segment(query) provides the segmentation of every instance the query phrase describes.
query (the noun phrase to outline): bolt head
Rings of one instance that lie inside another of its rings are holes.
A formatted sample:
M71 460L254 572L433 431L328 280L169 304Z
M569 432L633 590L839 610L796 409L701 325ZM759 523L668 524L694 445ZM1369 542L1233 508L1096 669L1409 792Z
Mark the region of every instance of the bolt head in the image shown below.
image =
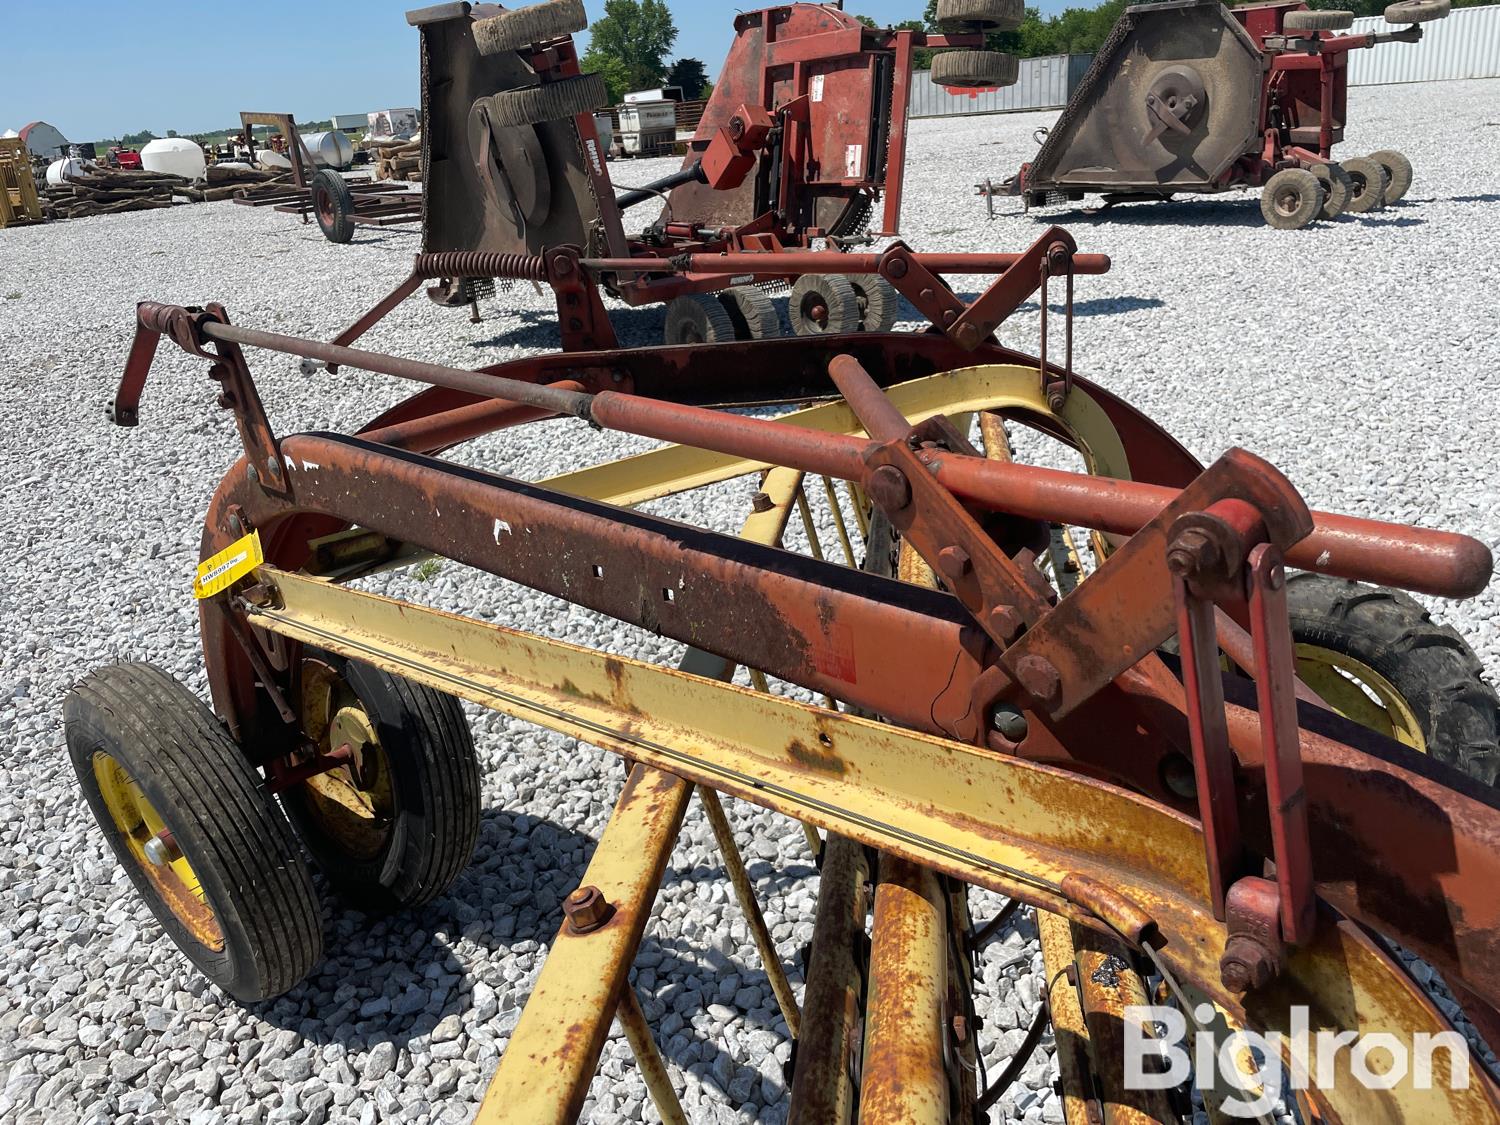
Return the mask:
M1230 938L1220 962L1221 980L1225 987L1233 991L1242 993L1263 987L1270 982L1276 972L1271 954L1257 943L1241 935L1235 935Z
M774 506L774 502L768 493L763 491L757 491L752 497L752 508L755 513L763 513L771 510Z
M1054 665L1044 658L1029 654L1021 659L1016 668L1017 680L1026 691L1042 705L1050 707L1060 702L1062 693L1060 674Z
M1168 552L1168 565L1172 573L1186 580L1217 569L1223 563L1223 555L1214 539L1198 528L1188 528L1171 543Z
M1018 611L1013 606L999 606L990 611L988 618L991 634L1009 644L1020 632L1024 623Z
M899 279L905 277L908 272L908 264L905 259L897 258L891 261L888 268L888 273L890 277Z
M598 929L607 921L612 911L610 906L599 889L593 886L583 886L571 892L564 901L563 910L571 931L576 934L586 934Z
M944 575L952 580L959 580L965 577L972 569L972 559L962 547L954 545L942 549L939 554L938 561L939 568Z
M910 483L902 472L893 466L880 466L872 473L868 484L867 491L874 502L887 512L904 510L911 503L911 490Z

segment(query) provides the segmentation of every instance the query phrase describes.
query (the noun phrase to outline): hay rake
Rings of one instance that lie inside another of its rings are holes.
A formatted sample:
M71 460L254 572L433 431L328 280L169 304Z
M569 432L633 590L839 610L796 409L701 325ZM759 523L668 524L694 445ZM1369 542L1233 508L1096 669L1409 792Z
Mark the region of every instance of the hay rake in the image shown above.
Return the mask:
M1453 1028L1392 952L1392 942L1429 960L1491 1033L1500 996L1500 819L1490 733L1414 749L1339 714L1298 679L1307 648L1292 630L1287 570L1462 598L1484 590L1493 565L1487 548L1465 536L1312 511L1272 465L1236 449L1205 469L1151 421L1071 368L1000 347L992 331L1051 278L1106 269L1055 228L1024 253L1004 256L842 255L847 270L878 272L932 313L929 332L557 353L472 372L237 326L222 309L145 304L112 417L131 426L160 337L205 360L245 447L209 505L197 591L214 715L159 673L134 664L94 672L67 701L68 740L82 786L114 848L169 934L205 973L241 1000L285 992L314 967L322 945L304 847L337 890L367 909L409 908L442 895L468 858L478 820L478 768L455 698L494 709L620 754L629 773L479 1112L479 1121L576 1120L613 1019L619 1019L663 1120L686 1120L628 974L689 801L698 792L795 1048L789 1083L793 1122L982 1120L1052 1022L1067 1121L1174 1121L1192 1114L1182 1089L1133 1089L1124 1058L1132 1005L1163 1003L1237 1062L1202 1090L1212 1115L1231 1113L1261 1079L1234 1031L1295 1032L1298 1021L1404 1050ZM364 592L357 579L436 554L684 643L680 666L663 667ZM1500 1121L1500 1090L1463 1043L1447 1039L1424 1082L1341 1050L1292 1094L1305 1121ZM819 856L819 897L800 1004L767 931L720 800L726 795L786 814ZM255 347L428 385L357 433L273 434L244 355ZM982 1082L974 971L985 944L1021 904L1036 911L1048 989L1016 1063ZM530 484L441 458L459 442L546 417L666 442L636 457ZM744 477L751 482L738 537L646 515L643 502ZM1014 461L1007 423L1077 450L1087 471L1068 473ZM997 272L985 294L962 303L939 275ZM568 250L542 264L559 279L612 268ZM794 399L808 404L774 421L711 408ZM966 902L974 886L1014 904L976 923ZM793 519L804 523L809 555L779 548ZM823 271L825 255L777 265Z

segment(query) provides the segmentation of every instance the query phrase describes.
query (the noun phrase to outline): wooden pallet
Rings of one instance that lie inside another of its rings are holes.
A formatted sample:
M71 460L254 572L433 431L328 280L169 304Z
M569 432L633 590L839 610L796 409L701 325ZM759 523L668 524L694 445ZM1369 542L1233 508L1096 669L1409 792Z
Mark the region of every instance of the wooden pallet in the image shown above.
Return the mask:
M0 228L9 226L43 221L43 214L32 172L30 154L20 138L0 138Z

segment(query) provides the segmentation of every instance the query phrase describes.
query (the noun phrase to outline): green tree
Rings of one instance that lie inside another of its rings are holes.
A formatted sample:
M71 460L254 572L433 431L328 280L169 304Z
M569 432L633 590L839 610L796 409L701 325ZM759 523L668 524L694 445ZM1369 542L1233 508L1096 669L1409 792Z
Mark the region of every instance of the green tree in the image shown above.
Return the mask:
M704 96L703 92L709 83L705 65L701 60L694 58L679 58L673 63L666 76L666 84L678 86L682 89L684 98L689 101L698 100Z
M665 0L605 0L605 14L590 27L590 46L582 61L583 69L603 75L612 101L617 102L628 92L663 84L667 74L666 60L677 38L677 31Z
M149 130L145 130L135 133L126 133L120 139L121 144L128 147L139 146L153 140L158 139L157 135Z

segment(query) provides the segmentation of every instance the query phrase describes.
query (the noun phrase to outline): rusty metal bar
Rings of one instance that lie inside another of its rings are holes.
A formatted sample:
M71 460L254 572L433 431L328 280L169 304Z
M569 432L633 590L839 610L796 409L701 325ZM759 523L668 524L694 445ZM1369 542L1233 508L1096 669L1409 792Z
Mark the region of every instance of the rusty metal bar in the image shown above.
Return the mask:
M432 453L492 432L498 429L556 416L555 412L534 406L497 399L486 399L480 402L378 429L363 432L360 436L367 440L394 447L425 453ZM584 392L583 384L574 381L562 381L546 385L556 390Z
M1090 1040L1077 989L1077 951L1074 943L1072 922L1049 911L1037 911L1036 916L1046 980L1046 1005L1050 1013L1059 1072L1058 1093L1062 1103L1065 1125L1099 1125L1090 1110L1094 1103Z
M603 926L584 933L576 932L571 921L563 922L474 1121L478 1125L499 1125L506 1122L569 1125L578 1118L621 994L629 988L628 973L675 842L692 789L692 783L639 763L632 770L583 878L583 885L595 887L612 910Z
M1105 1121L1113 1125L1173 1125L1178 1119L1162 1090L1131 1090L1124 1084L1125 1028L1124 1010L1131 1006L1144 1006L1150 1003L1143 983L1127 958L1128 952L1117 940L1074 926L1073 939L1077 952L1077 980L1081 1006L1089 1034L1089 1046L1097 1067L1092 1071L1098 1080Z
M809 432L794 426L612 392L591 396L482 373L353 349L211 321L201 327L209 339L274 350L450 388L488 398L500 398L582 418L603 427L855 481L864 480L864 455L872 443L851 436ZM1287 563L1294 567L1449 597L1470 597L1485 590L1494 563L1488 547L1469 536L1314 512L1315 531L1287 552ZM918 455L950 492L998 511L1126 535L1134 534L1180 494L1176 489L927 451Z
M689 254L669 259L625 258L583 259L581 265L592 273L617 273L648 274L669 272L778 278L823 273L851 275L879 274L884 255L812 251L782 251L772 255L754 252L735 252L720 254ZM1021 254L916 253L911 257L933 273L975 275L1003 273L1025 256ZM1100 254L1080 254L1073 257L1075 273L1091 275L1107 274L1111 265L1109 256Z
M830 835L825 844L814 932L806 967L807 981L804 997L805 1020L795 1059L788 1125L851 1125L857 1095L851 1075L851 1060L857 1050L862 988L862 968L857 956L864 938L868 905L865 888L870 872L863 847L846 837Z
M799 1039L801 1020L795 997L761 910L730 825L717 794L710 789L700 789L699 797L709 820L738 900L757 947L765 971L793 1040Z
M880 881L875 893L860 1105L861 1125L949 1125L949 1078L945 1070L948 921L945 899L936 873L885 853L880 857Z
M689 1125L689 1120L683 1110L679 1099L634 989L628 981L622 990L615 1014L628 1041L641 1072L651 1098L664 1125Z

